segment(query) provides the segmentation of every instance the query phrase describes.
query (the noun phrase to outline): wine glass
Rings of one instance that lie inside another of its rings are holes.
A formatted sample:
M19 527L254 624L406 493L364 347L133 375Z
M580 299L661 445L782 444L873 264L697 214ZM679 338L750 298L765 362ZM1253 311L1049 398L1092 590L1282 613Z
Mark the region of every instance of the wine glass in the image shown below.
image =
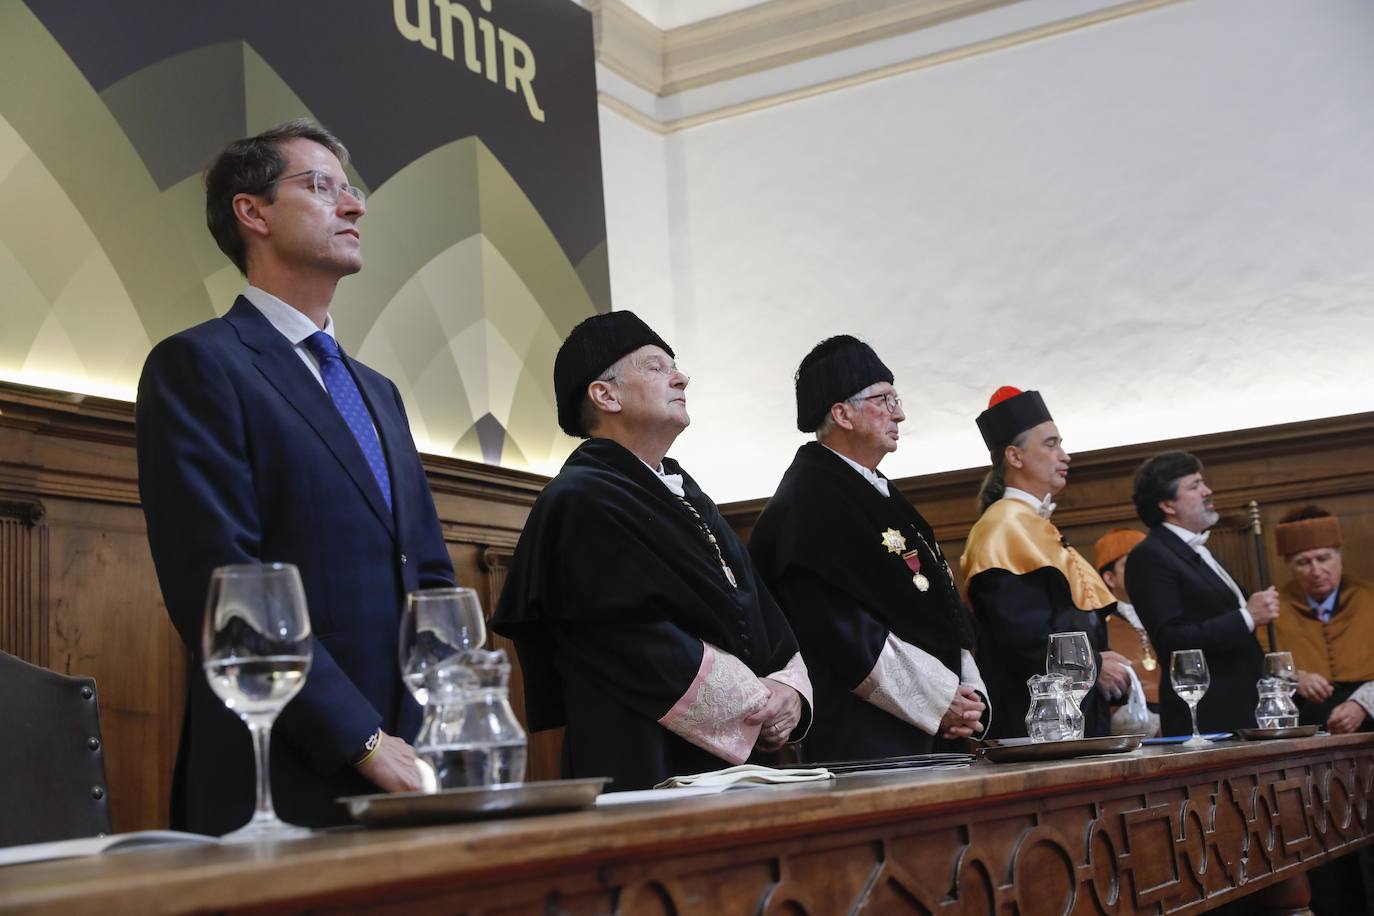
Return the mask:
M442 587L418 590L408 594L401 622L398 647L399 663L404 683L421 707L427 704L426 674L437 665L455 654L480 647L486 640L486 628L479 598L474 589L459 587Z
M255 812L247 825L223 837L227 841L277 839L310 834L308 829L285 823L278 818L272 804L270 778L270 733L275 718L304 685L312 655L311 628L304 592L297 568L289 563L226 565L212 571L203 630L202 664L211 690L244 722L252 736L256 759L257 797Z
M1066 678L1070 695L1081 712L1082 702L1095 683L1097 672L1094 654L1086 631L1050 633L1046 659L1046 673L1052 675L1059 674ZM1084 724L1081 718L1072 737L1082 739Z
M1181 746L1207 746L1213 742L1200 736L1197 720L1197 705L1210 687L1210 676L1205 658L1201 649L1176 650L1171 658L1170 680L1176 694L1188 704L1192 720L1192 737Z

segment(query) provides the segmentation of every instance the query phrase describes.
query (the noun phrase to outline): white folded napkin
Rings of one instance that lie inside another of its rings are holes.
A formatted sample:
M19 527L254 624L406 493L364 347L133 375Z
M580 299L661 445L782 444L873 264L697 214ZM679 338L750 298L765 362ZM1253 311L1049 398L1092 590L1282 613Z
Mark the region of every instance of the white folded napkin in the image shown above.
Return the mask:
M824 768L803 768L781 769L757 765L744 764L706 773L672 777L657 785L654 789L668 789L672 788L726 786L749 784L780 784L834 779L833 773Z

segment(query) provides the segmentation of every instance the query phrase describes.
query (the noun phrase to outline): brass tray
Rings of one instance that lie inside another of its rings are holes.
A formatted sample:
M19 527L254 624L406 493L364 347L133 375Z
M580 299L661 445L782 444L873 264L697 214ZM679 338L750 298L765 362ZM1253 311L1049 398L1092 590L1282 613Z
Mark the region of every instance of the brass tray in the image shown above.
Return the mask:
M1127 753L1138 749L1144 735L1125 735L1046 742L1033 742L1030 738L990 739L981 750L983 758L996 763L1024 762L1063 759L1094 755Z
M339 798L355 820L367 826L409 826L570 811L591 807L609 778L585 778L579 779L518 783L441 790L434 793L386 793Z
M1311 737L1318 733L1319 726L1315 724L1269 728L1242 728L1237 730L1237 735L1246 740L1266 740Z

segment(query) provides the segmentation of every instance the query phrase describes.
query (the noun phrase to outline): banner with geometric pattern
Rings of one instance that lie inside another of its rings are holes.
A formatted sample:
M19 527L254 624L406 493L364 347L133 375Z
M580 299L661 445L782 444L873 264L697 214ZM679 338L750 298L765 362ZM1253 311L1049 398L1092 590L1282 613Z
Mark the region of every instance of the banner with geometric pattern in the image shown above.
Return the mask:
M367 192L363 272L341 281L332 309L340 342L350 353L392 378L402 391L414 435L424 451L551 474L575 443L558 432L551 377L555 350L575 322L610 308L591 17L571 0L241 0L234 2L6 0L0 11L0 378L43 387L131 399L144 357L157 340L226 311L246 281L218 250L205 227L201 172L227 142L295 116L311 117L331 128L351 150L350 179Z

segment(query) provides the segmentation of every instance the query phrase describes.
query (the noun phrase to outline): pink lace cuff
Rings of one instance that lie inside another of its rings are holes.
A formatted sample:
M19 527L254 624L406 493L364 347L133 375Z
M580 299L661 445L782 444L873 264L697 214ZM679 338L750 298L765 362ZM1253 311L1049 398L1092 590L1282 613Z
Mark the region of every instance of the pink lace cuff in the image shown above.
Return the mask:
M766 704L770 692L742 661L704 642L703 657L697 674L692 683L671 709L659 720L659 724L691 743L735 765L747 760L759 735L760 727L743 723L746 717Z
M806 666L800 652L794 654L785 667L779 671L769 674L767 678L787 685L796 690L805 700L808 706L814 708L812 686Z

